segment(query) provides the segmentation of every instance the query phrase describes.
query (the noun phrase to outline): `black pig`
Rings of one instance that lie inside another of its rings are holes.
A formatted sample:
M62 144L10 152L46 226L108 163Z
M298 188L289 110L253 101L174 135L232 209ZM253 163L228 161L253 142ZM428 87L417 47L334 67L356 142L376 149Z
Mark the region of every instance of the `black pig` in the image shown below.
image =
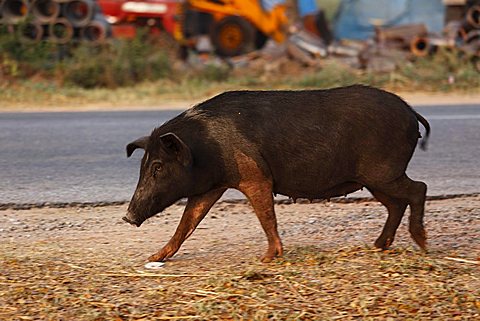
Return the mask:
M385 91L365 86L354 86L324 90L292 91L240 91L226 92L197 105L157 128L149 136L143 137L127 145L128 157L138 148L145 150L141 165L139 181L124 220L137 226L182 198L188 198L187 205L175 234L162 249L150 257L149 261L161 261L174 255L226 189L235 188L246 195L259 219L268 239L268 248L262 260L267 262L282 254L282 245L277 230L273 194L283 194L293 198L322 199L345 195L365 187L388 209L388 219L374 246L385 249L391 245L407 206L411 208L409 228L412 237L421 248L425 249L426 237L423 225L424 207L427 187L425 183L411 180L405 172L420 136L418 121L426 128L426 137L421 143L423 148L431 130L428 122L399 97Z

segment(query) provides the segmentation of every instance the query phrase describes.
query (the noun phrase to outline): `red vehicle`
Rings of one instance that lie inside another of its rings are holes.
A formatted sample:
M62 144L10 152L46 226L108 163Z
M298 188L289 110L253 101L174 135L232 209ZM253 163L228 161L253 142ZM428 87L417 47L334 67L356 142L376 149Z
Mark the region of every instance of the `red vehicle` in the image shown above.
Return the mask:
M142 26L147 26L152 28L152 30L164 30L173 35L177 32L177 22L179 11L185 0L96 0L101 8L103 13L107 20L112 26L114 36L121 37L133 37L136 31L135 27Z

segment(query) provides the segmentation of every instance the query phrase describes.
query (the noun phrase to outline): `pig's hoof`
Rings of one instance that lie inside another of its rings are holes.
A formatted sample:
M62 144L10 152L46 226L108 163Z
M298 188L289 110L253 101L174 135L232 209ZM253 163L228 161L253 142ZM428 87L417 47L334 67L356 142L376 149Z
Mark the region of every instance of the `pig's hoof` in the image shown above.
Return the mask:
M393 242L393 238L384 238L380 237L375 241L374 245L375 247L380 249L385 250L389 249L389 248Z
M283 254L283 250L280 246L280 248L275 250L274 254L273 255L270 251L265 254L265 255L261 257L261 262L264 263L269 263L273 261L276 257L281 257Z
M271 261L275 258L271 256L264 256L261 258L261 262L264 263L268 263L273 262Z
M427 238L426 233L423 227L424 226L410 226L410 232L412 237L417 244L422 250L426 252L427 250Z
M152 255L148 258L149 263L150 262L161 262L168 258L168 255L160 253L157 253Z
M153 255L149 256L147 260L149 261L147 262L160 262L164 259L156 254Z
M176 252L177 251L173 249L169 246L163 248L156 253L150 256L148 259L149 262L160 262L165 260L173 256Z

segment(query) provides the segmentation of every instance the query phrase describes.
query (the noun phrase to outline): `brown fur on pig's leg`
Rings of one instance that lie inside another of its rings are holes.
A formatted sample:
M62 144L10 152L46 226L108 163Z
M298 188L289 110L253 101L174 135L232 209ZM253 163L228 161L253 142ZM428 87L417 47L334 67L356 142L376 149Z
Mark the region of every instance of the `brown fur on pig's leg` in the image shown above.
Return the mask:
M165 246L156 253L150 256L147 260L152 262L165 260L173 256L179 249L183 243L194 231L198 225L203 219L214 204L223 194L226 189L220 189L211 191L199 196L195 196L188 198L187 204L179 224L173 236Z
M261 257L261 261L265 263L271 262L276 257L283 256L283 250L281 240L278 234L277 227L277 223L274 208L273 196L271 187L266 184L262 186L243 186L242 191L248 198L253 207L256 214L267 237L268 243L268 248L264 256Z
M379 201L387 208L388 212L388 217L381 234L375 242L375 246L384 250L388 249L393 242L397 230L400 224L405 212L406 208L408 204L405 200L393 198L385 194L378 191L370 190L374 197Z
M426 235L423 222L425 204L427 187L425 183L411 180L405 173L395 180L374 187L373 190L378 191L391 197L404 200L410 205L411 210L409 226L409 230L412 237L422 250L426 251ZM388 219L386 225L390 223Z
M275 217L272 184L272 180L266 176L255 161L241 152L236 152L235 157L241 178L237 188L246 195L252 206L260 222L262 227L266 234L268 242L268 249L264 256L260 260L265 263L271 262L275 257L283 255L283 250L281 240L278 234L276 216Z

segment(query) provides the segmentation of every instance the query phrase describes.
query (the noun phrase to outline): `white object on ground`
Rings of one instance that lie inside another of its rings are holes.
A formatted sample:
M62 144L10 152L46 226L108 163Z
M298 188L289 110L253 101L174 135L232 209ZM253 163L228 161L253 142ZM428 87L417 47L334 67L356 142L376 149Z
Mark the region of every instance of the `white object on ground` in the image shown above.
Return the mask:
M443 257L448 260L460 262L465 263L476 264L480 265L480 261L475 261L461 258L447 257Z
M158 269L162 268L165 264L164 262L150 262L146 263L144 267L147 269Z

